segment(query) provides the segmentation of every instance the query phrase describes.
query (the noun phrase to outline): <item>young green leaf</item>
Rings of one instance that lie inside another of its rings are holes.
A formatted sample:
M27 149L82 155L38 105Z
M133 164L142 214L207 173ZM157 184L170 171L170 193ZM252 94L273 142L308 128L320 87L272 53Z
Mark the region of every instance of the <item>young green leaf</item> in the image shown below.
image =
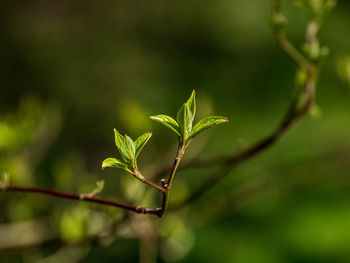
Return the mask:
M127 165L121 161L115 158L108 158L104 160L102 164L102 169L103 169L107 167L117 168L122 169L130 173L132 173L131 170L129 170Z
M125 140L126 149L128 154L129 160L133 161L135 158L136 148L134 142L129 136L126 135L124 136Z
M151 132L147 132L136 139L135 144L136 151L135 158L136 159L141 151L152 135L152 133Z
M226 117L218 116L212 116L203 119L196 124L192 129L190 137L193 138L199 134L200 133L209 128L218 124L227 122L229 121Z
M179 123L181 137L185 140L187 139L189 134L190 134L192 127L192 122L193 120L190 108L188 104L186 102L180 109L177 114L177 119L178 125Z
M191 122L193 122L195 116L196 108L195 92L193 89L191 96L187 102L186 102L189 108L191 116Z
M134 158L134 154L131 155L130 153L127 145L125 136L123 136L115 129L114 128L115 139L115 143L120 154L124 162L128 163L132 162ZM130 137L131 141L133 140Z
M157 115L155 116L150 116L150 120L151 119L160 123L174 131L178 136L182 136L180 134L180 129L178 124L172 117L165 115Z
M192 129L192 125L195 115L196 110L195 91L193 91L190 97L187 101L180 109L177 114L177 119L180 129L181 133L181 137L185 140L187 139L190 134Z
M122 145L124 140L124 137L115 129L114 128L115 139L115 143L119 152L121 153L122 149Z

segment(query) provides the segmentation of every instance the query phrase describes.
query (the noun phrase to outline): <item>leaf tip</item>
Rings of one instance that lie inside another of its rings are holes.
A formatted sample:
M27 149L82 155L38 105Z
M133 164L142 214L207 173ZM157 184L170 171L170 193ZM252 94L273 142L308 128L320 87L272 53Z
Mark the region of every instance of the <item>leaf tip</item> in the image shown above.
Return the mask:
M109 159L108 158L103 161L101 167L103 171L106 167L108 167L108 163L105 161Z

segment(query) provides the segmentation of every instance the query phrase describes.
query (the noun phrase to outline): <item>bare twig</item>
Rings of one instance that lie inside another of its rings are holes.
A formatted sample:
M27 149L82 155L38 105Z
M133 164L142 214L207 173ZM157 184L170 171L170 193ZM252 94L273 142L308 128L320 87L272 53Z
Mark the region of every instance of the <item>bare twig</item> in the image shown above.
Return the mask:
M152 208L135 206L124 204L109 200L99 198L84 196L77 194L68 193L49 189L33 187L15 186L10 185L5 188L3 192L17 192L34 193L53 196L63 198L76 200L100 204L117 207L134 212L140 214L153 214L161 217L161 208Z

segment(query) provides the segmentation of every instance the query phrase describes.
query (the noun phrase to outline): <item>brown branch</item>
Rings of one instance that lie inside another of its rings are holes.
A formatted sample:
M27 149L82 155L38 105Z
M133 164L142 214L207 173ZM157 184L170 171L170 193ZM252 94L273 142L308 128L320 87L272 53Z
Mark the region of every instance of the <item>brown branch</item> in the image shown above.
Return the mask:
M165 192L167 191L163 188L165 187L160 186L152 181L148 179L144 178L143 178L139 180L155 188L156 189L162 191L160 192Z
M156 215L160 218L166 212L168 204L169 194L170 187L176 171L180 161L184 153L186 147L179 146L176 158L168 180L168 182L162 180L162 186L159 186L151 181L145 178L140 179L141 181L146 183L154 187L163 192L163 197L162 206L158 208L154 208L135 206L124 204L109 200L98 198L88 194L74 194L55 190L43 188L33 187L17 186L7 185L7 183L0 181L0 190L7 192L19 192L34 193L53 196L63 198L76 200L83 201L117 207L134 212L140 214L151 214ZM136 175L135 175L138 179L140 178Z
M134 206L100 198L90 197L83 195L75 194L59 191L49 189L33 187L17 186L11 186L13 185L3 187L0 181L0 191L1 189L5 192L17 192L34 193L52 196L69 199L88 202L92 203L96 203L109 206L117 207L133 212L140 214L151 214L156 215L160 217L162 214L161 208L155 208L157 209L145 207Z
M291 185L293 186L300 181L311 180L313 183L313 177L300 179L300 176L292 177L288 176L291 174L299 174L297 169L303 166L305 159L300 159L282 166L272 173L273 174L278 173L276 172L287 168L289 174L281 174L281 177L270 177L262 179L260 177L252 181L246 182L234 189L224 194L217 197L218 199L213 202L218 204L217 211L213 216L218 221L218 216L222 217L233 210L243 207L255 200L260 194L271 190L272 187L276 186L276 183L282 185L282 187ZM89 236L84 238L81 242L73 243L68 243L56 237L48 240L42 240L41 242L22 245L9 245L11 246L0 247L0 253L8 253L21 251L36 248L58 248L69 245L70 246L74 246L94 242L98 244L102 232L105 232L106 230L99 233L95 236ZM329 168L329 164L338 161L340 165L344 166L344 169L349 169L350 165L346 157L350 150L350 144L344 147L332 149L315 156L310 156L310 161L313 163L319 163L323 165L318 169L324 170ZM117 223L119 225L128 219L128 213ZM108 230L110 236L115 231L114 226ZM203 211L200 204L197 211ZM290 180L284 180L287 176ZM317 177L317 181L319 181L319 177ZM207 223L206 221L201 223Z

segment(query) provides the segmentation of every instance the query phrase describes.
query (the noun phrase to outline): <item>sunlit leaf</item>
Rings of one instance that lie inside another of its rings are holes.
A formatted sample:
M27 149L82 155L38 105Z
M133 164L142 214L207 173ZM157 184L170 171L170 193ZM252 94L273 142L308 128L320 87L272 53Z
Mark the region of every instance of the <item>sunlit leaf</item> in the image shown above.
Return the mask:
M122 169L126 171L131 172L126 164L119 160L115 158L108 158L104 160L102 164L102 169L106 168L107 167L117 168Z
M196 108L195 92L194 89L191 95L191 96L187 102L187 104L189 108L191 115L191 122L193 122L195 116Z
M132 162L134 159L134 153L132 156L130 153L128 145L127 145L125 136L123 136L115 129L114 128L115 138L115 143L120 154L123 160L128 163ZM131 139L130 139L131 141L133 140Z
M121 150L121 146L124 138L123 137L116 129L114 129L115 139L115 143L118 149L119 152Z
M141 151L152 135L152 133L151 132L147 132L136 139L135 144L136 151L135 158L136 159Z
M196 136L200 133L209 128L218 124L227 122L229 121L226 117L218 116L212 116L203 119L200 121L193 127L190 137L193 138Z
M192 129L192 124L195 116L196 106L195 95L195 91L193 91L190 97L186 103L181 107L177 114L177 119L180 129L181 135L184 140L186 140L190 134Z
M150 116L150 120L151 119L160 123L174 131L178 136L181 136L180 131L179 125L178 124L172 117L165 115L157 115L155 116Z
M126 149L128 156L128 157L130 161L134 161L135 160L135 156L136 150L134 142L128 135L126 135L124 137L125 139L125 143Z
M179 125L180 129L180 133L183 139L186 140L192 128L192 116L191 111L187 103L185 103L180 109L177 114L177 121Z
M126 147L125 140L124 136L123 136L115 129L114 128L115 139L115 143L117 147L118 151L122 157L123 160L125 161L129 161L128 154Z

